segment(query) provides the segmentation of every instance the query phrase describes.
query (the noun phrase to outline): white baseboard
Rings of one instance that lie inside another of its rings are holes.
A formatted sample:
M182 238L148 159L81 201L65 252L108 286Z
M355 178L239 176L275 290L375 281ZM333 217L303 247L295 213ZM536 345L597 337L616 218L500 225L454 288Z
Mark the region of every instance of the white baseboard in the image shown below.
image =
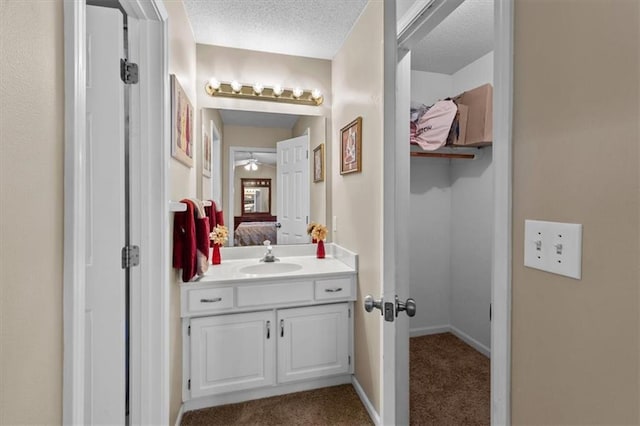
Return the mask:
M415 328L410 328L410 337L414 337L423 336L442 333L449 332L451 331L451 327L448 325L442 325L438 326L423 327Z
M182 403L178 412L175 424L175 426L180 426L184 412L184 406Z
M371 419L376 426L380 426L382 425L380 417L373 405L367 396L363 389L354 375L352 378L352 384L356 392L368 413Z
M489 358L491 357L491 352L490 348L489 348L470 336L457 328L453 326L450 326L450 330L454 335L462 340L466 343L474 348Z
M351 374L324 378L292 383L234 392L225 394L207 396L188 400L184 402L183 407L185 412L206 408L264 398L292 393L333 386L351 383Z

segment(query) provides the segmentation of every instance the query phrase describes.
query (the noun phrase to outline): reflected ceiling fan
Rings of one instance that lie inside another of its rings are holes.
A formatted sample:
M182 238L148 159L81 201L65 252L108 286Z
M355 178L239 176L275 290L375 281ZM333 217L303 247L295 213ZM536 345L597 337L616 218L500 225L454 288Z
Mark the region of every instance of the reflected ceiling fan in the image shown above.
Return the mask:
M243 166L247 171L254 171L258 170L259 166L265 166L275 168L275 165L260 161L259 159L255 157L253 153L249 153L250 155L249 159L236 160L234 166L239 167Z

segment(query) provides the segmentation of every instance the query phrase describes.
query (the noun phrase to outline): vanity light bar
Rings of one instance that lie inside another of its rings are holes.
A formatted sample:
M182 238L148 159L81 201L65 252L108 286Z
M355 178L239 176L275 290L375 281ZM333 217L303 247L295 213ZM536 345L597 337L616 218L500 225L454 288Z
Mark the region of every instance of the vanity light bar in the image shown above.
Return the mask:
M321 93L318 89L310 90L304 90L299 88L287 89L279 86L271 87L266 87L257 83L252 85L240 84L235 81L227 83L212 79L206 83L205 88L206 93L213 97L217 96L255 100L259 100L297 104L313 106L318 106L322 104L324 99Z

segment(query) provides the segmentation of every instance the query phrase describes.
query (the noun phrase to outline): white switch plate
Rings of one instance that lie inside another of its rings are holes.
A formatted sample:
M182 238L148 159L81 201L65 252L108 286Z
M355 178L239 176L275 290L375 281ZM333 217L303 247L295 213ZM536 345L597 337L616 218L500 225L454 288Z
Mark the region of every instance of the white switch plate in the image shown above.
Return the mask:
M524 265L530 267L581 280L582 234L582 224L577 224L549 222L545 221L525 220L525 227Z

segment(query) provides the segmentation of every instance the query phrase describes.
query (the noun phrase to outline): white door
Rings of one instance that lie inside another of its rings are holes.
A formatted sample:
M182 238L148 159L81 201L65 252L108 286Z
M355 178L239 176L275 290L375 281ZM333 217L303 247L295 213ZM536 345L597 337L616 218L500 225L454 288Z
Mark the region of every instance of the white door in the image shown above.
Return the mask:
M277 315L278 323L278 383L283 383L298 380L348 373L350 368L349 349L349 334L348 303L279 310Z
M191 398L225 393L275 384L275 341L276 337L275 316L273 311L255 312L207 317L192 319L190 323L191 383Z
M299 137L283 141L277 143L277 169L278 173L277 188L277 216L279 225L277 234L278 244L297 244L309 242L309 237L306 232L310 211L310 200L309 161L308 157L309 147L309 135Z
M87 102L87 206L86 323L85 410L85 424L125 424L126 379L125 332L125 273L121 265L121 250L125 242L124 149L124 85L120 78L120 60L123 56L123 16L119 10L92 6L87 6Z

